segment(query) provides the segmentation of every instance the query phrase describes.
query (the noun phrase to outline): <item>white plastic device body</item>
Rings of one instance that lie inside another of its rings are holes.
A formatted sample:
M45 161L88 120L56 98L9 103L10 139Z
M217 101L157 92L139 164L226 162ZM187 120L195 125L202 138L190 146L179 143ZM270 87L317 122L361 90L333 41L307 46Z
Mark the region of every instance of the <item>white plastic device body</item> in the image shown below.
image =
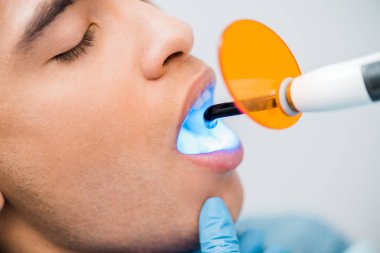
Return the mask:
M368 56L324 67L297 77L290 83L290 98L293 105L299 112L309 112L328 111L364 105L372 103L380 99L380 52ZM285 111L290 109L286 105L282 108L287 107ZM290 82L284 82L286 86ZM286 114L292 115L291 111ZM286 91L283 87L282 92Z

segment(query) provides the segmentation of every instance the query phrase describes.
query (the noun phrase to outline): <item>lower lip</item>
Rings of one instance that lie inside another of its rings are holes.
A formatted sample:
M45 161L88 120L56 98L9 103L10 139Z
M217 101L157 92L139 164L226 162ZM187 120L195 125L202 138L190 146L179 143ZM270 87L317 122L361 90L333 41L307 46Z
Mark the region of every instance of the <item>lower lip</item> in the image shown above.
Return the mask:
M241 162L243 157L243 149L241 145L239 147L233 150L223 150L210 153L201 154L193 155L183 155L199 166L207 168L220 173L226 173L232 171L234 171Z

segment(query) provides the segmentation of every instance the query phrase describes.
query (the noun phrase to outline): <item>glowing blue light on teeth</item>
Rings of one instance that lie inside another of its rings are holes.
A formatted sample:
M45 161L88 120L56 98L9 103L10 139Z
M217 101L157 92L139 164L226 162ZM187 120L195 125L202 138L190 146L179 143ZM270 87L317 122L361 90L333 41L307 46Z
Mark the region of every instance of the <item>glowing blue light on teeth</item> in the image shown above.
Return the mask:
M186 154L198 154L209 153L222 150L232 150L238 148L240 145L240 140L221 120L217 120L214 122L210 122L206 123L203 117L205 110L213 104L213 91L214 87L210 86L202 93L194 104L184 122L180 130L177 142L177 148L179 152ZM213 124L208 126L205 124L209 124Z
M210 121L205 121L206 127L210 129L212 129L216 127L218 123L218 120L214 120Z

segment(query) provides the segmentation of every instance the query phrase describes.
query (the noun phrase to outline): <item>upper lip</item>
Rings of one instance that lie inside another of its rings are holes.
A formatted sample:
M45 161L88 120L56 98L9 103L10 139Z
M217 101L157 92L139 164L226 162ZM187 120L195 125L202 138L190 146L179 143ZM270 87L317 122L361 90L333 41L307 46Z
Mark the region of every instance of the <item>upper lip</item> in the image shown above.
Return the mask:
M189 91L184 102L184 105L181 112L181 115L179 124L177 128L177 136L179 131L179 130L193 105L203 91L212 84L215 80L215 76L214 72L210 67L206 67L199 73L201 74L196 75L192 82L192 83L189 88Z

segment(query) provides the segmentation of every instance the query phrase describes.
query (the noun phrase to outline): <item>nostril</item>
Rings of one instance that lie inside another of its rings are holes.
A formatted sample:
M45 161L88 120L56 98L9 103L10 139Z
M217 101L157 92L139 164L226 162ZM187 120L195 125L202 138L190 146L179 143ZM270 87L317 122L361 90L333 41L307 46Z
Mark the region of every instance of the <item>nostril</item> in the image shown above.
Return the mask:
M176 52L172 54L168 57L166 58L163 64L164 65L165 65L170 61L175 58L179 57L184 53L181 51L177 51L179 52Z

